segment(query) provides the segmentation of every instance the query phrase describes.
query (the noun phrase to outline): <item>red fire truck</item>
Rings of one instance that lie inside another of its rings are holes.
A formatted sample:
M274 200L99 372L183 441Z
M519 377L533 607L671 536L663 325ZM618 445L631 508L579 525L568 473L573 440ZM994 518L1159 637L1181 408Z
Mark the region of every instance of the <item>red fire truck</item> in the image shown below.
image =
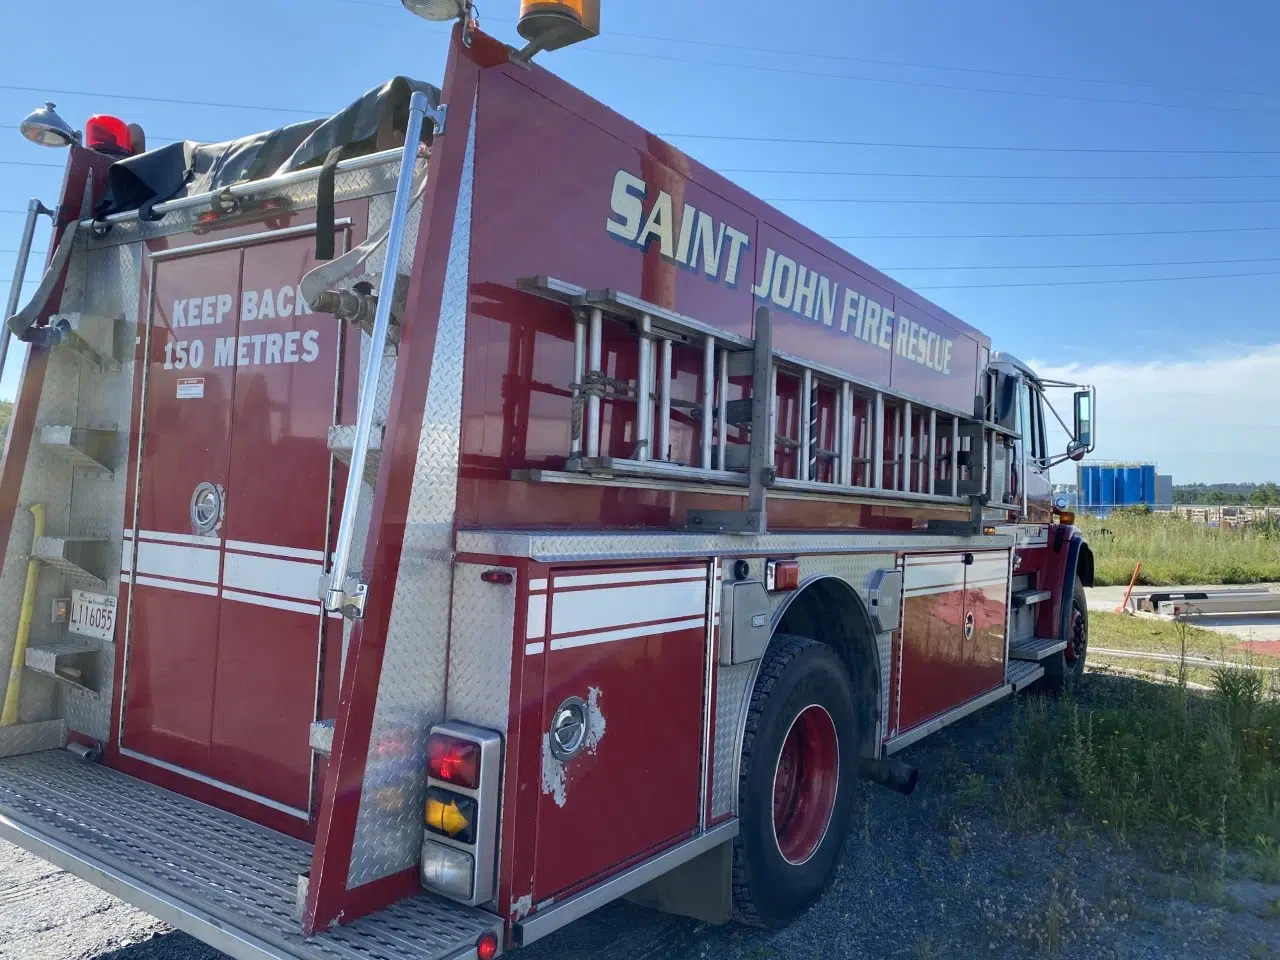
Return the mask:
M0 835L237 958L488 958L541 937L619 896L710 921L784 925L819 898L834 874L858 777L910 792L916 772L894 754L947 724L1034 683L1055 688L1084 668L1092 555L1047 482L1051 465L1092 450L1093 390L1042 378L967 325L534 64L531 55L596 33L593 3L526 1L520 51L480 33L464 0L403 0L424 17L457 17L442 86L396 78L332 117L219 144L180 142L147 151L141 129L102 115L75 132L47 106L22 125L31 140L70 147L65 177L53 218L53 249L35 295L10 307L9 329L29 346L0 476L0 659L13 663L0 730ZM1062 387L1071 408L1062 454L1049 450L1050 393Z

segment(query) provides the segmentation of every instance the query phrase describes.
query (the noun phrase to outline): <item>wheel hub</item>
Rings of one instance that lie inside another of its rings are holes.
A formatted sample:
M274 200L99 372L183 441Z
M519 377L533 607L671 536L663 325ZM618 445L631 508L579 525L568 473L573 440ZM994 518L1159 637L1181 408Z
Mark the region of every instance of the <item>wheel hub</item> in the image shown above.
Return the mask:
M834 810L839 778L839 749L835 726L829 713L822 706L810 705L797 715L784 739L776 767L773 788L773 829L780 853L789 864L800 865L812 857L824 838Z
M1087 642L1087 622L1083 613L1078 604L1073 601L1067 648L1065 652L1067 661L1073 664L1085 655Z

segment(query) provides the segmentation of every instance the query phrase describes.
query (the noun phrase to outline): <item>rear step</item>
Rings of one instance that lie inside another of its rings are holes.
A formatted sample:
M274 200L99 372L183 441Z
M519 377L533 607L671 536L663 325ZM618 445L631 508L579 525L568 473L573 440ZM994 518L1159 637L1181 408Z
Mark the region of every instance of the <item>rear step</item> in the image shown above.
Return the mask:
M296 907L299 878L311 868L311 846L57 749L0 760L0 836L239 960L408 960L442 960L472 948L481 935L491 930L501 936L501 921L491 914L422 894L350 924L304 939L299 931Z
M1014 591L1011 595L1012 607L1016 609L1040 603L1052 599L1052 593L1047 590L1025 589L1024 590Z
M1014 643L1010 649L1010 660L1037 662L1062 651L1067 647L1067 640L1039 638L1032 637Z

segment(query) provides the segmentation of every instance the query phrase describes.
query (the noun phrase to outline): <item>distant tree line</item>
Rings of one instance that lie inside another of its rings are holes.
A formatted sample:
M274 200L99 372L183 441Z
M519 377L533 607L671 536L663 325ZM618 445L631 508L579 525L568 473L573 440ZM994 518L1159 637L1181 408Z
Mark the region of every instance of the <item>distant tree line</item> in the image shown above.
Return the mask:
M1280 505L1280 487L1274 482L1269 481L1259 484L1245 483L1191 484L1173 486L1173 499L1175 504L1220 505Z

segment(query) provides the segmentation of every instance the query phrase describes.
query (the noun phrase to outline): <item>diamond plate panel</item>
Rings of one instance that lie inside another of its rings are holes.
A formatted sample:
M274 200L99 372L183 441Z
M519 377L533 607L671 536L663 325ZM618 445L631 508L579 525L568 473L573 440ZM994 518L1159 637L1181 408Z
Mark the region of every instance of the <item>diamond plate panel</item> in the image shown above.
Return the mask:
M456 507L464 343L469 282L476 111L474 106L452 231L436 341L409 504L397 586L394 594L347 884L352 888L416 865L420 854L422 804L425 796L425 741L431 726L442 718L452 574L453 526Z
M462 721L497 731L505 736L507 732L514 637L516 587L514 583L507 585L487 583L480 579L482 572L503 568L459 563L454 570L452 615L449 645L447 719Z
M67 724L62 720L51 720L41 722L21 724L8 727L0 727L0 758L15 756L49 750L62 748L66 742Z
M719 668L716 695L716 713L712 770L712 783L710 816L712 820L736 810L737 794L738 759L740 751L740 735L745 718L749 693L754 683L757 667L756 662Z
M917 533L886 534L856 533L829 534L782 533L748 536L689 533L673 531L636 533L626 532L515 532L467 530L458 532L457 549L461 552L528 558L544 562L566 562L615 559L728 556L732 557L786 553L799 555L816 553L839 554L897 551L923 552L956 550L964 547L988 549L1013 546L1013 538L1005 536L964 537Z
M310 868L310 846L58 750L0 761L0 812L14 821L64 844L76 853L107 863L123 875L147 883L194 911L204 911L228 929L247 932L287 955L301 959L396 960L412 957L440 960L471 944L498 921L489 914L422 895L349 925L304 940L294 915L297 878Z
M207 205L168 213L161 220L149 223L141 223L135 219L114 224L105 238L94 241L96 245L113 245L189 232L197 226L196 217ZM358 199L383 193L394 192L400 161L398 155L371 167L355 170L340 171L335 179L334 197L336 202ZM294 211L315 207L318 172L316 177L275 190L268 188L264 195L283 198ZM419 160L419 170L426 162Z

